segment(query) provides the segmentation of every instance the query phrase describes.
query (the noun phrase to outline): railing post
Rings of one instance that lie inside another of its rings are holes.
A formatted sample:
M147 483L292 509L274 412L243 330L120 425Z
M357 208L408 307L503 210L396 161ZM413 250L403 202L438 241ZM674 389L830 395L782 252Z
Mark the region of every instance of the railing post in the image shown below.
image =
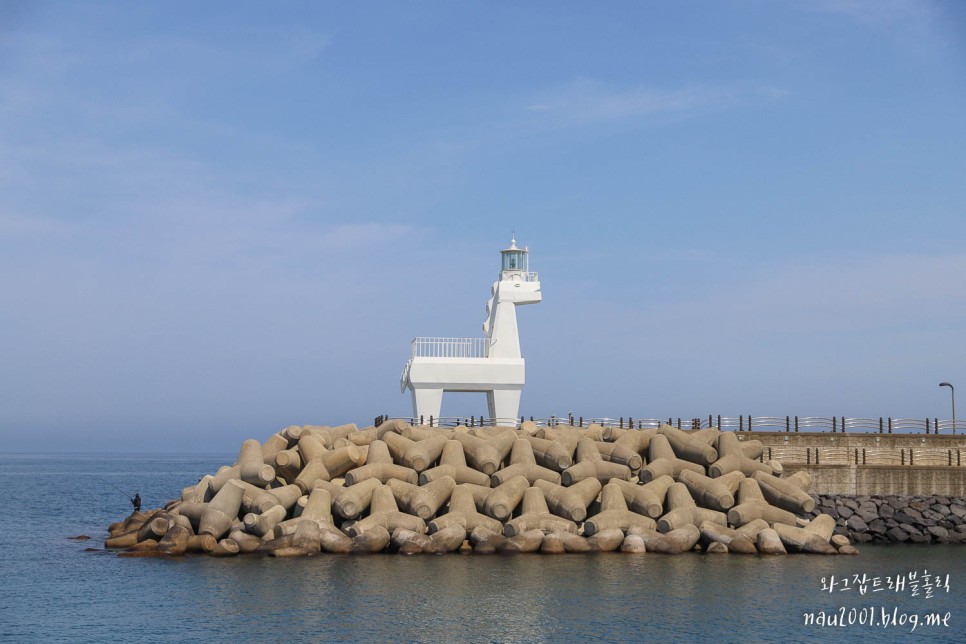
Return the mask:
M750 414L748 417L748 430L749 432L753 431L752 422L752 417Z
M743 431L743 417L741 414L739 417L739 431Z
M628 427L629 429L633 429L634 427L634 422L632 417L629 417L628 420Z
M888 416L888 433L891 434L893 433L893 425L892 418Z
M434 425L434 418L432 414L430 417L430 427L433 427Z
M863 447L862 450L862 464L865 465L866 465L866 448Z
M934 426L933 424L934 430L934 434L937 434L938 436L938 418L934 418Z
M681 427L681 419L679 416L677 419L677 427L680 431Z
M787 414L786 417L786 433L790 431L790 418Z
M833 421L833 433L837 433L837 419L834 415L832 419Z
M879 433L882 434L883 432L883 419L881 416L879 419Z
M624 424L623 417L620 417L619 422L620 423L619 426L621 428L623 428Z
M712 415L709 414L708 419L709 428L714 426L713 424L713 420Z
M718 415L717 418L717 426L720 432L721 428L721 415Z
M425 424L423 415L420 415L419 421L421 426Z
M583 427L583 418L581 415L579 418L580 427Z
M799 432L799 419L797 415L795 417L795 432Z

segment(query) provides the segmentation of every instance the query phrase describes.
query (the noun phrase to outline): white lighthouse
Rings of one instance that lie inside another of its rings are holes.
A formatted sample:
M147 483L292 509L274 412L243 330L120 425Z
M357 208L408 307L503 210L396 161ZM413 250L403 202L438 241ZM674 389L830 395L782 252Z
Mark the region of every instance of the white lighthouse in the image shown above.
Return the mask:
M486 306L487 317L483 324L484 338L448 338L416 337L412 343L412 355L403 371L400 385L403 392L408 388L412 394L414 417L428 423L439 418L444 392L486 392L489 416L499 424L516 424L519 420L519 406L522 389L525 383L525 366L520 347L516 313L516 306L540 302L542 298L538 274L529 270L528 248L518 248L514 237L509 247L501 251L502 263L499 280L493 283L491 296Z

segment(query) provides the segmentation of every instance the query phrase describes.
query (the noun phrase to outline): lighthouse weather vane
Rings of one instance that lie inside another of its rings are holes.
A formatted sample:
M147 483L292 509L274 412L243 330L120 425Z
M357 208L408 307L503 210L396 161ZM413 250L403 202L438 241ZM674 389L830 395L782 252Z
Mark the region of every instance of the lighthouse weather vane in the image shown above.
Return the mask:
M517 424L522 389L525 383L525 362L521 353L516 315L516 306L541 302L542 298L538 273L529 271L528 248L518 249L513 231L510 246L501 251L502 262L499 279L493 283L486 307L487 317L483 324L484 338L456 338L416 337L412 342L412 354L401 376L401 391L411 390L414 418L426 423L438 421L444 392L486 392L489 417L498 424Z

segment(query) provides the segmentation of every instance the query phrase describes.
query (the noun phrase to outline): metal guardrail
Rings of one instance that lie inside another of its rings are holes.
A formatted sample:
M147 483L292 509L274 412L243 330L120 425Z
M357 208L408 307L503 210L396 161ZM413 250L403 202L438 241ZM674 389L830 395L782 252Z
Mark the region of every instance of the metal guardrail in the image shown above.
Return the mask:
M503 280L510 279L506 276L510 276L514 277L519 276L521 281L526 282L539 282L539 277L537 272L521 272L512 270L510 271L501 271L501 281Z
M531 420L539 426L552 426L569 425L585 427L595 423L607 427L646 429L668 424L686 430L715 427L723 431L822 432L832 433L933 434L955 434L966 430L966 421L956 421L934 418L913 419L884 417L876 418L863 418L792 416L779 417L771 416L744 416L732 417L709 415L705 417L685 418L589 417L577 416L570 413L558 416L554 415L547 418L523 417L519 419L495 419L482 417L454 416L435 418L404 418L407 422L447 427L460 425L473 426L491 426L497 424L514 425L525 420ZM458 340L462 339L425 338L425 340Z
M417 337L412 340L412 357L449 358L487 358L490 342L489 338L455 338Z

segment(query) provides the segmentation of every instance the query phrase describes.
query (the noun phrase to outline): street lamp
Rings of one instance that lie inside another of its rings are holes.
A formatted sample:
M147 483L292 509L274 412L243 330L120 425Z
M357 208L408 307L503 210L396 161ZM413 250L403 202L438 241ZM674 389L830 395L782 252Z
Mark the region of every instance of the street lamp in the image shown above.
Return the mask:
M956 433L956 426L955 403L955 398L954 389L953 385L947 382L943 382L938 385L941 387L949 387L951 391L952 411L953 433Z

